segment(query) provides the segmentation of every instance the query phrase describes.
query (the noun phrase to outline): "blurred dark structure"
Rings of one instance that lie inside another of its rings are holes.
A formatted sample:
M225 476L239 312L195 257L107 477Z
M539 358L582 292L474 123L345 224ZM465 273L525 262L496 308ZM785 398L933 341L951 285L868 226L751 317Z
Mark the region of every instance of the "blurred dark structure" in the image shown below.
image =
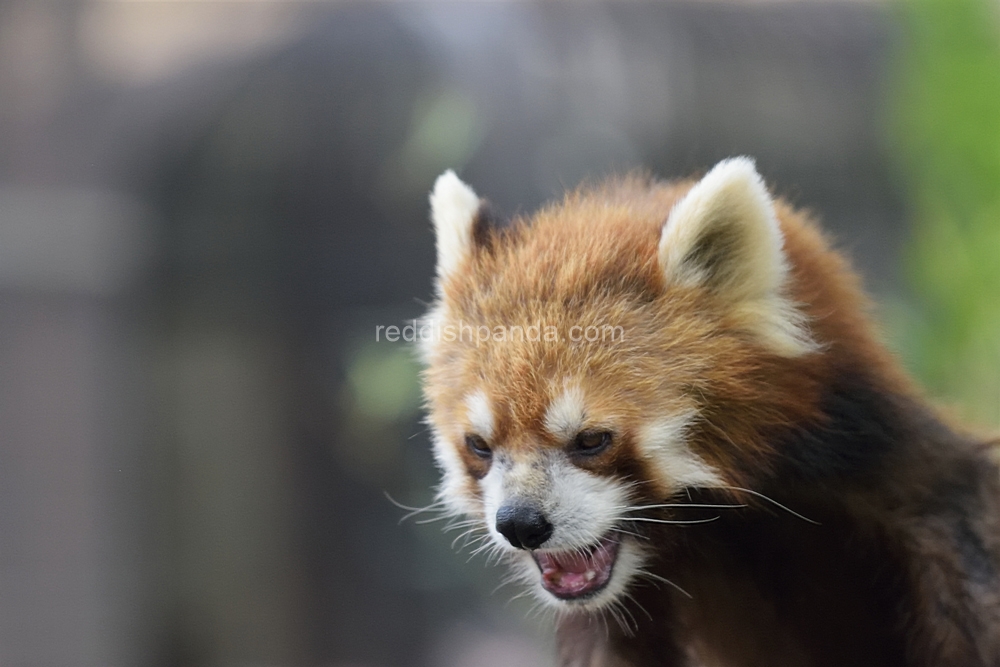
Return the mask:
M0 663L7 665L167 665L268 664L394 667L545 664L544 635L488 596L496 575L453 554L435 526L404 524L383 491L409 503L427 503L434 480L409 353L399 344L374 343L374 327L419 315L431 290L433 242L426 219L426 192L437 173L450 166L507 214L529 210L580 180L640 166L665 177L690 175L731 154L750 154L782 195L818 213L880 293L892 292L903 217L882 149L882 93L893 26L886 7L861 3L500 4L327 5L306 3L0 3L0 535Z

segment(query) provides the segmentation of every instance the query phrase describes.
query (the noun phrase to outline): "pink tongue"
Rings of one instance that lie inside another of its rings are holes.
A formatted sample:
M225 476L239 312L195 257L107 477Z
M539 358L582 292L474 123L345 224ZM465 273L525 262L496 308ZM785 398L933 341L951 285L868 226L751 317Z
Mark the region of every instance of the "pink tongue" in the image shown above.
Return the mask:
M551 552L536 552L535 556L542 573L543 584L548 590L561 597L576 597L600 588L608 581L617 551L617 543L604 540L588 554Z

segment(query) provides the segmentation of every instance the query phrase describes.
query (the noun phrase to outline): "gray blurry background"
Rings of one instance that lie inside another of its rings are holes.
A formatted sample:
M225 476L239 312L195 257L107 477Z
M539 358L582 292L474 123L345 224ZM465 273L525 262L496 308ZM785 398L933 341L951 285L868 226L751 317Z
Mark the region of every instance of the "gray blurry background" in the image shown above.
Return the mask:
M721 157L750 153L779 193L819 214L880 295L893 296L905 214L884 151L885 84L894 38L894 14L884 5L854 2L543 4L333 4L297 2L0 2L0 666L134 665L327 665L339 667L536 667L548 662L547 624L496 586L499 574L452 548L436 524L403 523L385 493L406 504L428 503L435 474L422 426L415 364L407 345L374 342L375 324L397 324L420 313L431 294L433 244L425 195L437 174L450 166L507 214L527 211L581 180L638 166L668 178L705 170Z

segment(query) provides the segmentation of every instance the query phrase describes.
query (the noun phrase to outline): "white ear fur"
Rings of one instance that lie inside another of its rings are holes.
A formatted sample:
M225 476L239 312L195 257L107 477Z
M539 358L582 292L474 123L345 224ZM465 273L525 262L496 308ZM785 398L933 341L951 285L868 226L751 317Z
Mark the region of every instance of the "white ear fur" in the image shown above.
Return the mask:
M729 303L732 313L773 352L792 357L814 350L815 346L805 326L804 316L783 295L788 270L783 248L783 236L777 221L772 201L750 157L738 157L721 161L674 206L662 231L659 247L659 262L669 283L704 286Z
M472 228L480 205L480 200L472 189L460 180L452 170L448 170L439 176L430 195L431 215L436 234L437 248L437 274L440 281L446 278L471 251L473 240Z

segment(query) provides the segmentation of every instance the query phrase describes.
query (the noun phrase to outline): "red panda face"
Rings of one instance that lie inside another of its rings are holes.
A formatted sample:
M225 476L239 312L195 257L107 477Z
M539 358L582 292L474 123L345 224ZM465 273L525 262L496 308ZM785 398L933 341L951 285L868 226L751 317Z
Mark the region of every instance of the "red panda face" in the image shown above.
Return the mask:
M814 347L801 314L786 297L781 233L769 198L749 159L723 162L692 188L651 184L633 178L574 195L503 232L485 228L478 197L450 171L439 179L430 200L438 241L438 300L424 322L425 389L436 457L443 474L439 497L451 511L479 522L494 550L506 555L544 602L592 610L615 604L646 573L651 530L686 521L682 515L651 519L648 509L672 510L674 496L689 488L722 488L742 485L764 461L755 424L769 422L789 406L787 360L811 353ZM733 421L733 413L751 410L756 418Z

